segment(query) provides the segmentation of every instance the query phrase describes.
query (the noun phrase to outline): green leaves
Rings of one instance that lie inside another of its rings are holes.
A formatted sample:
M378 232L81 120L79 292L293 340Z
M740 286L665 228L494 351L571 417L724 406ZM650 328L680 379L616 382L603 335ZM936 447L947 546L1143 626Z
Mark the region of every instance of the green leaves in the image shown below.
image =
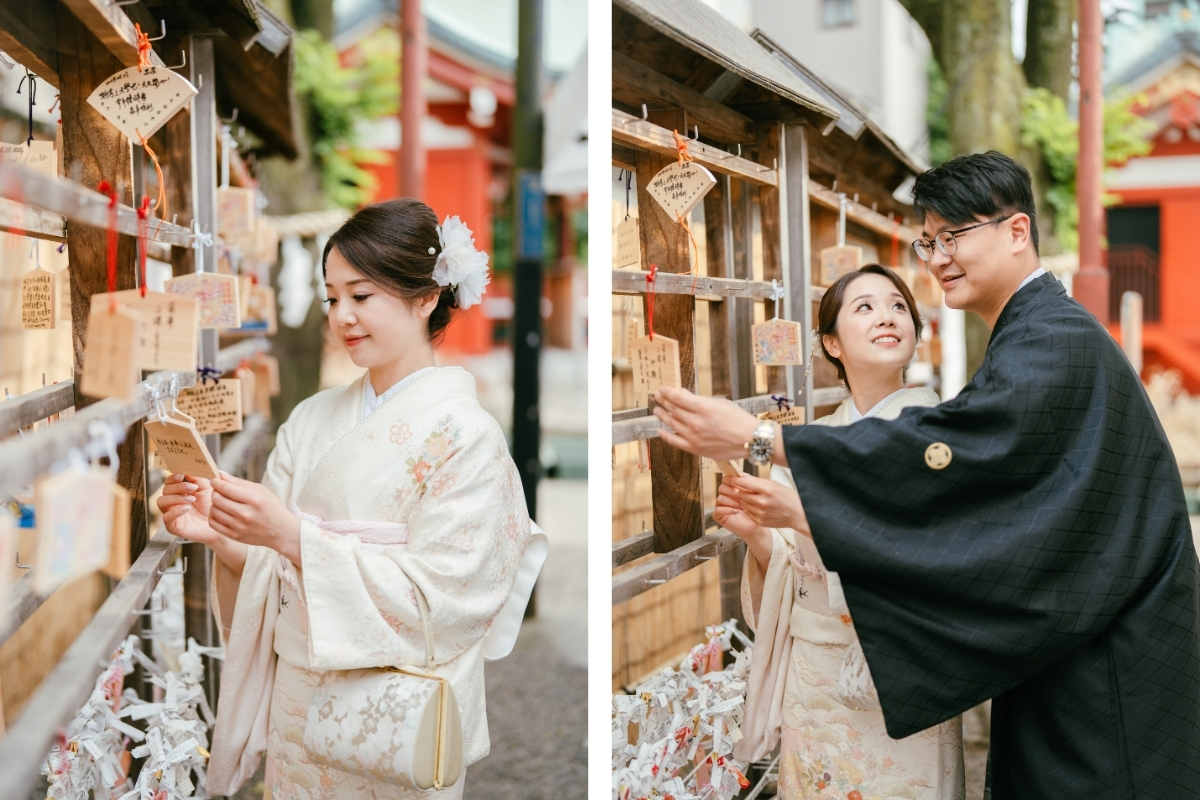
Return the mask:
M294 84L297 94L306 100L311 111L314 137L312 148L321 170L323 190L331 203L353 210L366 203L375 187L374 178L364 166L386 162L386 155L378 150L358 146L358 130L363 123L396 114L399 107L399 80L400 46L396 32L382 28L351 51L345 64L341 63L336 49L315 30L300 31L295 37L296 57Z
M1055 210L1055 234L1066 251L1078 251L1078 213L1075 184L1078 155L1078 122L1070 116L1065 101L1045 88L1027 89L1022 102L1022 144L1040 153L1047 166L1051 181L1044 197ZM1149 153L1153 146L1148 137L1154 128L1153 123L1137 115L1133 110L1138 98L1134 96L1116 96L1104 104L1104 159L1107 166L1120 166L1131 158Z

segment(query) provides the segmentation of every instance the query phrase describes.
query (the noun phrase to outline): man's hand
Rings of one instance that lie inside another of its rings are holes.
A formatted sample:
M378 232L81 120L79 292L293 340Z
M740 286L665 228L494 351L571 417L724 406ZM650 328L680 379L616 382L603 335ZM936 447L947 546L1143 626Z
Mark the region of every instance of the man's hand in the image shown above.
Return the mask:
M725 399L699 396L687 390L663 387L655 395L657 405L653 412L662 424L659 435L664 442L676 448L718 460L734 460L746 457L745 443L751 439L759 423L757 418Z
M746 516L757 525L768 528L789 528L811 537L806 517L799 495L790 487L773 480L764 480L747 474L735 477L729 476L724 478L718 493L727 493L739 502Z
M209 524L218 533L242 544L264 546L275 550L291 560L299 568L301 564L300 537L300 520L286 508L282 501L260 484L221 473L220 477L212 482L213 492Z

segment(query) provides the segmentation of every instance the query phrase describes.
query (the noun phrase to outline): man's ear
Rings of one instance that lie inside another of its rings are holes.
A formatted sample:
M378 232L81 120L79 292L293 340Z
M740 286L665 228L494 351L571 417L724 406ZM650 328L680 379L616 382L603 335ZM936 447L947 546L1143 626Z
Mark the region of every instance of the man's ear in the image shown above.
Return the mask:
M1022 252L1027 248L1032 248L1032 222L1029 216L1021 211L1012 216L1011 223L1012 251L1014 255Z

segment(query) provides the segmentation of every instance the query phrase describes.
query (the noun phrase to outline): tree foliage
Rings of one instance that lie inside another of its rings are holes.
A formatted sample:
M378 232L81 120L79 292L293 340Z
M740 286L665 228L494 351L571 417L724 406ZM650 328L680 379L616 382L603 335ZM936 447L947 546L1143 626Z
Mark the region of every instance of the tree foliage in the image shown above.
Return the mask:
M1076 200L1076 166L1078 155L1078 121L1071 118L1064 100L1049 90L1039 87L1026 90L1022 106L1022 144L1039 152L1047 168L1049 180L1044 197L1054 209L1054 233L1066 251L1078 251L1078 210ZM1104 162L1110 166L1120 166L1133 157L1144 155L1153 148L1148 136L1154 125L1134 113L1132 108L1137 98L1133 96L1118 96L1106 101L1104 108Z
M380 151L358 145L359 128L363 123L397 114L399 101L399 39L393 30L382 28L361 42L346 64L342 64L334 47L315 30L300 31L296 36L296 61L294 84L297 95L306 100L312 113L313 135L312 148L320 169L323 190L331 203L353 210L367 201L375 187L374 176L364 167L385 162L387 157Z

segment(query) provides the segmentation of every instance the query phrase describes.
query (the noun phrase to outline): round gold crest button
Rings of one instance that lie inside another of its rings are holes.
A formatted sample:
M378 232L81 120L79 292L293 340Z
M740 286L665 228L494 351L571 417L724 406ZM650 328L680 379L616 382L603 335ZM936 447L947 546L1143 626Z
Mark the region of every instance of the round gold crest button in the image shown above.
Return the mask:
M938 442L930 445L926 450L924 456L926 464L931 468L937 470L943 469L951 463L952 455L950 448L944 443Z

